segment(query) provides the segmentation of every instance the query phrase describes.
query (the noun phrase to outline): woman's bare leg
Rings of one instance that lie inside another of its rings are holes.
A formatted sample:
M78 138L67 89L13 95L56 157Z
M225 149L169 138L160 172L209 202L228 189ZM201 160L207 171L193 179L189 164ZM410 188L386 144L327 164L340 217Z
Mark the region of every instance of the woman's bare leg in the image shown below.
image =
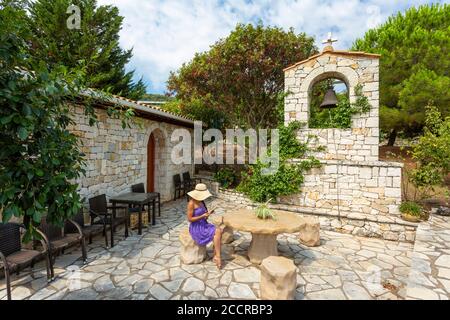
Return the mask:
M216 264L220 269L221 265L221 244L222 232L220 228L218 227L217 227L215 232L214 239L214 250L215 254L214 256L214 260Z

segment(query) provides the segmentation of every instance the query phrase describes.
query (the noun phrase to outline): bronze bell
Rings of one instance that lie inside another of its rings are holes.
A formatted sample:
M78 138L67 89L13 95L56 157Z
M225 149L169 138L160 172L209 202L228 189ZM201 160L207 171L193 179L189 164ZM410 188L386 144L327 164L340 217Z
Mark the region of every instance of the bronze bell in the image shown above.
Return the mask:
M324 99L320 106L321 109L329 109L337 107L338 100L336 94L332 88L329 88L325 94Z

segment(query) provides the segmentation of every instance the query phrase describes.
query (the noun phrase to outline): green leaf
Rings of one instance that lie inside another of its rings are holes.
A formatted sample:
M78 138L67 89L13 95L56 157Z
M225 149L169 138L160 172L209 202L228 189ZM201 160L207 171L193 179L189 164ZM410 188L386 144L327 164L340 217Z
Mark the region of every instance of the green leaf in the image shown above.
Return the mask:
M42 169L38 169L35 171L37 176L41 177L44 176L44 171Z
M19 127L18 132L19 138L22 140L26 140L29 134L26 128L22 127Z
M22 112L26 115L24 116L30 116L32 113L30 106L28 104L24 104L22 108Z
M33 221L37 223L40 223L41 221L41 213L38 211L34 211L33 215L32 218L33 216Z
M11 218L13 216L13 212L11 208L12 207L9 207L3 212L2 217L2 221L3 223L7 223Z
M11 114L5 117L0 118L0 123L4 125L9 123L15 115L16 114Z

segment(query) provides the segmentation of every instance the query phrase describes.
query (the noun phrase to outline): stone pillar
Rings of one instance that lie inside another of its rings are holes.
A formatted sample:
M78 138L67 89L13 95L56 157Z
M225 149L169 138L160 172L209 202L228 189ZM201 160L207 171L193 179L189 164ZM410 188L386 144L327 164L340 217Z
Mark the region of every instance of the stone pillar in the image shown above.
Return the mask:
M210 192L215 196L217 196L219 193L219 188L220 184L217 182L211 182L210 185Z
M301 227L299 233L299 242L309 247L319 246L320 244L320 223L318 219L313 217L307 217L306 219L305 217L305 222Z
M181 261L186 264L198 264L204 261L206 254L206 246L199 246L192 238L187 227L180 232L179 238L181 243L180 251L181 257Z
M251 262L257 264L261 264L262 260L270 256L278 256L277 244L278 246L277 239L277 234L262 234L252 233L252 239L248 251L248 256Z
M260 284L261 300L294 300L295 290L297 285L296 280L296 276L297 268L291 260L284 257L272 256L264 259L261 264L261 279Z

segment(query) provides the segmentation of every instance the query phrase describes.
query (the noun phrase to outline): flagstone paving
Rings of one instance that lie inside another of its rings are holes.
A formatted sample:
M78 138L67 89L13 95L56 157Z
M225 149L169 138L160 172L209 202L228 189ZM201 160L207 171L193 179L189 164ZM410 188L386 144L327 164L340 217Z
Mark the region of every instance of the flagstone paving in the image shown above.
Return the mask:
M236 232L234 242L223 247L224 268L219 271L212 261L212 246L208 247L209 260L197 265L185 265L180 262L178 232L187 225L185 214L185 200L165 204L162 208L162 213L156 224L139 236L135 232L125 240L122 236L123 232L117 231L117 245L108 250L102 247L103 241L99 236L89 248L87 265L82 265L79 248L57 257L55 268L56 279L47 284L44 265L40 262L33 272L28 269L12 279L13 299L82 299L259 299L259 268L248 261L246 254L251 238L250 234ZM450 292L450 218L432 216L430 220L420 225L415 244L403 243L355 236L327 231L321 231L321 246L312 248L301 245L294 234L283 234L278 237L280 255L291 258L298 267L296 299L449 299ZM218 206L216 214L239 208L238 204L214 200L214 206ZM4 280L0 281L0 299L6 299Z

